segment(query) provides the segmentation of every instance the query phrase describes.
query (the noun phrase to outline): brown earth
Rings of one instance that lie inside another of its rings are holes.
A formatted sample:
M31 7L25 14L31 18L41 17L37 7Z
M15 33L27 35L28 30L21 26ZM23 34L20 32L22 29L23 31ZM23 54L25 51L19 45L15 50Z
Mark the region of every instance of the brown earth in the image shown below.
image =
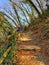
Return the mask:
M17 54L18 60L17 65L49 65L49 24L45 24L45 22L42 23L41 21L41 23L37 25L36 23L36 26L33 26L33 25L29 27L27 32L23 33L23 32L18 36L20 36L18 40L18 50L16 54Z
M34 34L28 35L28 33L27 34L23 33L26 35L27 35L29 36L31 40L28 39L27 41L19 40L18 41L18 49L17 54L18 60L17 64L20 65L49 65L49 51L48 46L49 48L49 42L45 40L41 40L40 37L40 35L38 34L32 35ZM29 38L27 36L25 37ZM23 37L24 37L24 36L23 35ZM22 39L23 39L23 38L22 37Z

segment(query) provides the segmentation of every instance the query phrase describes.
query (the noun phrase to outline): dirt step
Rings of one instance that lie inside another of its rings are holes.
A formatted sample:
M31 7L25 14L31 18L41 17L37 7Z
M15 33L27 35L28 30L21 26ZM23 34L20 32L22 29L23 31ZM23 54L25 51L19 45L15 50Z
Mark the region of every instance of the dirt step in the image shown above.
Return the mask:
M35 45L19 45L18 48L19 50L23 50L21 49L26 50L35 50L33 49L37 50L40 50L41 48L39 46Z
M28 52L24 51L20 50L22 51L18 51L17 53L18 59L18 63L16 64L21 65L45 65L43 61L40 61L36 58L39 56L35 55L37 53L33 54L31 53L33 52L26 51Z

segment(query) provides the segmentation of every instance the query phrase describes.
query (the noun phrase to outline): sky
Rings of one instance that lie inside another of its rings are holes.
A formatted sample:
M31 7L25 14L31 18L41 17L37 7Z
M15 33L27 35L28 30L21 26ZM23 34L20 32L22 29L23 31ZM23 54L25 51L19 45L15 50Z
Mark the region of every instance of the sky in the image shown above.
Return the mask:
M13 14L14 12L12 8L11 3L10 4L9 0L0 0L0 11L2 11L7 14L7 15L11 17L10 14L8 14L5 10L5 8L8 12L9 9ZM32 0L37 7L40 12L41 12L41 11L38 4L37 4L36 0ZM19 14L21 18L22 18L22 17L21 13L23 12L19 11L18 12ZM25 21L25 25L28 25L26 22L24 15L23 18ZM12 26L13 25L15 24L11 21L9 22L12 22ZM23 25L23 21L21 19L21 21ZM27 15L28 21L29 19ZM15 0L17 1L19 0ZM44 5L45 5L45 4L44 3ZM24 6L25 6L25 5L24 4ZM31 11L31 10L30 9L30 11ZM35 12L35 14L36 14L36 13ZM13 18L12 17L12 19L13 19ZM9 20L9 19L8 18L8 20ZM15 20L15 22L16 22L16 21Z
M9 0L0 0L0 11L2 11L5 13L9 16L11 17L10 14L7 13L5 10L5 9L7 10L8 8L13 14L14 12L11 5L10 4ZM21 19L21 23L22 25L25 24L25 25L28 25L28 23L26 22L26 19L25 16L22 17L23 13L20 10L18 10L18 13L19 15L22 19ZM12 25L14 25L15 26L14 23L10 20L10 23L12 23ZM29 20L29 17L27 16L27 19ZM12 19L16 22L13 18ZM18 0L16 0L17 2ZM22 20L22 19L24 19ZM24 5L25 6L25 5ZM26 13L26 12L25 13ZM26 15L27 15L27 14ZM9 19L8 19L9 20ZM23 21L24 20L24 21Z
M9 3L9 1L7 0L0 0L0 6L2 7Z
M0 11L1 9L2 8L6 7L10 8L9 2L10 4L9 0L0 0ZM37 6L39 11L41 12L36 1L37 0L32 0L36 6ZM43 6L44 6L44 8L46 3L44 1L40 1L44 3ZM19 0L15 0L17 1Z
M2 8L6 6L10 6L7 4L9 4L9 0L0 0L0 7ZM36 0L33 0L34 3ZM17 1L18 1L19 0L17 0Z
M9 8L11 10L13 8L11 8L9 0L0 0L0 10L5 8Z
M13 10L11 5L10 4L9 0L0 0L0 11L5 13L6 14L11 17L5 10L5 9L8 10L9 9L13 14ZM9 23L12 23L13 26L15 26L13 22L9 19L7 19L11 22Z

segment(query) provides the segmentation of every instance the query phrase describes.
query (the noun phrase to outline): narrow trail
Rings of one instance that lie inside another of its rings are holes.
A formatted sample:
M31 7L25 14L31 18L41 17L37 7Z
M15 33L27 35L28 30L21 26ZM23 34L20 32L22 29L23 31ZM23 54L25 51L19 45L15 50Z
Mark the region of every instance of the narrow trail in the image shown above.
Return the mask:
M48 58L45 54L45 44L47 44L47 42L45 42L41 41L39 35L38 34L36 35L32 35L34 34L30 35L31 40L25 41L23 41L19 40L18 43L18 51L17 52L18 60L17 64L20 65L49 65L49 59L48 61L49 57Z
M49 65L49 40L48 42L49 38L48 40L45 40L44 37L45 33L41 32L42 28L43 30L43 25L45 24L41 23L38 25L37 26L37 27L30 26L29 29L29 30L26 34L24 33L25 34L19 37L21 37L23 38L21 40L18 40L18 50L17 54L18 58L18 65ZM24 41L22 40L24 38L22 37L27 37L25 38L29 37L31 40ZM49 26L47 24L46 26L46 30L43 31L48 31L49 30ZM46 36L49 36L49 34L47 33L45 37L46 39L47 37Z

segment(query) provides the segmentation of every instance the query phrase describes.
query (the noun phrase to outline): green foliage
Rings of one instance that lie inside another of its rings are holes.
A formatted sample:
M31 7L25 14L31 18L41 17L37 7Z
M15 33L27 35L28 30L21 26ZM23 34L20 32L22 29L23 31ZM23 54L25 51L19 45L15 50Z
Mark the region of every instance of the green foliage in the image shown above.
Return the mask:
M10 52L6 58L5 60L10 59L11 60L14 56L15 55Z
M4 53L5 53L9 46L10 47L11 45L12 48L8 55L5 59L3 63L3 65L8 65L8 63L11 65L12 65L12 58L15 56L13 52L12 54L12 52L17 50L16 46L17 48L16 44L17 46L17 41L16 43L17 39L17 33L13 31L17 30L9 23L9 22L4 16L4 15L0 13L0 57L1 59Z

